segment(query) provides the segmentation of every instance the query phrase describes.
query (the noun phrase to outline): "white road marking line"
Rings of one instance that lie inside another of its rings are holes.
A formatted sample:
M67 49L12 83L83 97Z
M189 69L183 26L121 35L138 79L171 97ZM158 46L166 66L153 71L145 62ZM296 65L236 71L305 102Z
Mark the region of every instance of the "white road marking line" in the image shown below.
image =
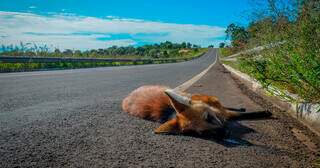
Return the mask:
M218 59L218 54L217 56L218 51L217 50L219 49L216 49L215 55L215 59L213 63L210 65L204 70L187 81L181 84L175 88L174 89L174 90L183 91L187 90L192 85L204 76L216 63Z

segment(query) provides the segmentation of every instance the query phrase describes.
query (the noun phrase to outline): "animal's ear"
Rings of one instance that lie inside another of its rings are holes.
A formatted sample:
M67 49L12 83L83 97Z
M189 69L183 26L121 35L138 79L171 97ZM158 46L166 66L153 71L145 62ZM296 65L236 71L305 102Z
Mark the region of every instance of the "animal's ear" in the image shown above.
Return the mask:
M184 110L190 106L191 99L188 97L182 95L171 89L167 89L166 91L165 89L165 92L168 96L170 99L173 106L177 112L179 112L186 111Z
M172 119L159 126L154 132L154 133L159 134L178 134L180 132L179 127L177 120L178 119Z

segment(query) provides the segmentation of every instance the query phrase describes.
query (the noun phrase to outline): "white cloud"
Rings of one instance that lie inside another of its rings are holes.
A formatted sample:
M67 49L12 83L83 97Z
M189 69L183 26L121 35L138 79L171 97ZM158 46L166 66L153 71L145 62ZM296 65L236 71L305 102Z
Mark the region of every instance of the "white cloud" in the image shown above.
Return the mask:
M48 16L44 16L30 13L8 12L0 11L0 43L5 44L18 44L22 42L26 43L45 44L63 49L69 48L76 49L83 49L102 48L109 47L113 45L125 46L128 45L134 45L140 42L160 42L168 40L175 42L180 42L187 41L196 44L204 45L215 44L222 41L214 39L224 37L224 28L222 27L202 25L182 24L168 23L149 21L134 19L124 19L113 16L108 16L105 18L87 17L67 14L53 14ZM126 38L113 39L111 35L127 34ZM105 40L98 40L103 38Z
M109 16L106 16L106 18L111 19L119 19L119 17L111 15L107 15Z

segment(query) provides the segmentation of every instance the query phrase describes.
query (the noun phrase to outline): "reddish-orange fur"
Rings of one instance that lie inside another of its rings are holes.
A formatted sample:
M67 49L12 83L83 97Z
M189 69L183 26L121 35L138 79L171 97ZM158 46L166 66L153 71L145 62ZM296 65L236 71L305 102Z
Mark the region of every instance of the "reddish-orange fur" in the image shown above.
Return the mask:
M200 134L207 132L221 134L221 130L225 130L225 124L227 120L267 117L272 114L268 112L259 112L241 113L230 111L221 104L216 97L212 96L196 94L194 95L188 95L184 93L173 91L173 94L168 87L162 86L150 86L143 86L135 90L124 99L122 103L122 107L124 111L134 116L145 119L156 121L165 122L165 123L155 130L155 133L182 133L195 132ZM180 95L186 99L180 99L171 95L171 94ZM185 103L181 100L188 100L189 103ZM174 113L175 117L167 117ZM175 100L175 99L180 100L180 102Z
M171 109L173 110L170 101L169 97L164 93L164 90L168 88L167 87L161 86L154 86L146 85L148 86L144 86L140 87L132 92L123 100L122 105L123 110L128 113L134 116L145 119L156 121L161 121L161 119L165 114L164 113Z
M156 85L146 85L138 88L132 92L123 100L122 105L122 109L126 112L134 116L145 119L156 121L160 121L163 116L166 115L167 109L171 109L172 107L171 103L169 98L164 92L168 87ZM204 95L192 95L191 98L193 100L198 100L223 110L223 107L218 100L218 99L212 96Z

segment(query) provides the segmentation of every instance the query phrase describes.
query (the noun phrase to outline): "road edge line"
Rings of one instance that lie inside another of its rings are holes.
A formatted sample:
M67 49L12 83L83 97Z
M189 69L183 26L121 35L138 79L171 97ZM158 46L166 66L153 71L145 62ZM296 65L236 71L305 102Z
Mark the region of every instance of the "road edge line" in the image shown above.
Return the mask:
M213 63L208 66L208 67L198 74L194 76L190 79L186 81L174 88L174 90L183 91L187 90L189 88L195 83L203 77L216 63L218 59L218 54L219 50L218 49L214 49L216 50L215 55L215 59Z

